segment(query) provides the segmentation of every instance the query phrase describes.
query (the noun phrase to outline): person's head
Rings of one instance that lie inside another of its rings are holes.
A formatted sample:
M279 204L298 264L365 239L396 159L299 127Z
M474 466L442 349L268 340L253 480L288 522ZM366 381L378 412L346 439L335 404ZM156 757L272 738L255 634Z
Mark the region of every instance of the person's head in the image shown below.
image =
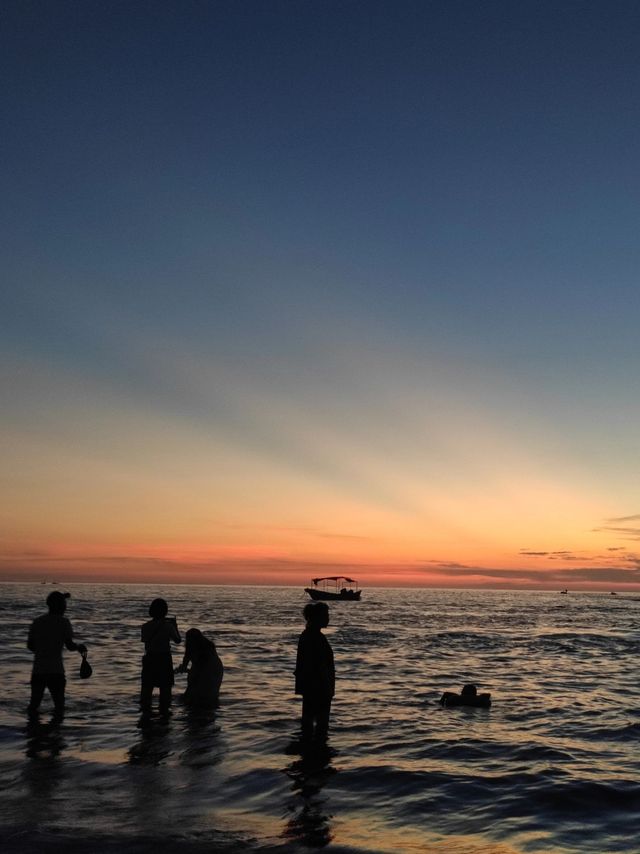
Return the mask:
M473 684L468 684L463 687L461 692L461 696L467 698L472 698L477 696L477 687Z
M185 635L185 650L192 658L211 650L215 650L215 645L212 641L205 637L199 629L195 628L190 628Z
M156 598L151 603L149 607L149 616L153 619L161 619L167 616L168 610L168 603L162 598Z
M329 625L329 609L326 603L322 602L312 602L307 604L303 610L303 615L309 627L323 628Z
M66 609L66 600L70 598L70 594L57 591L53 591L47 596L46 603L51 614L63 614Z

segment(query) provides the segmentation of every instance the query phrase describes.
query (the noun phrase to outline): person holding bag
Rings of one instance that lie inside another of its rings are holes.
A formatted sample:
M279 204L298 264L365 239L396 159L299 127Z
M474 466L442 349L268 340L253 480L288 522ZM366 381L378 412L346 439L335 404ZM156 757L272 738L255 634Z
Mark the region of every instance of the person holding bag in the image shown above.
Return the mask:
M86 658L87 650L86 645L73 641L73 631L69 619L64 616L70 594L53 590L46 599L48 613L36 618L30 626L27 642L28 649L35 654L31 679L31 696L27 714L32 718L37 718L44 691L48 689L54 704L54 719L61 722L64 717L66 680L63 662L63 646L70 650L79 652Z

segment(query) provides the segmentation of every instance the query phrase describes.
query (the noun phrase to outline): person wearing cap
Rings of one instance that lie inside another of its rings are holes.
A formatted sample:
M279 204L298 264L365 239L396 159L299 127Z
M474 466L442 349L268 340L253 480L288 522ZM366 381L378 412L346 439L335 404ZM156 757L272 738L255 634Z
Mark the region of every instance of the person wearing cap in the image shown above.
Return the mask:
M63 662L63 647L86 655L87 647L83 644L74 642L71 623L64 615L69 594L53 590L47 598L48 613L36 618L30 626L27 642L28 649L34 653L34 659L31 680L31 697L28 709L29 716L37 715L45 690L48 689L54 704L54 717L60 721L64 717L66 680Z

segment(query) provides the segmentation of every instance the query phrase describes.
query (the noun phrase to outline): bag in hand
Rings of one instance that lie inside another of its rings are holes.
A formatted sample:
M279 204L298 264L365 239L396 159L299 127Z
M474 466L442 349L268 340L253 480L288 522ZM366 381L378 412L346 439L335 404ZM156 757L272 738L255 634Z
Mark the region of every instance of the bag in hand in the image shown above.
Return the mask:
M93 671L91 666L87 659L87 654L86 652L82 654L82 661L80 667L79 675L81 679L87 679L91 677Z

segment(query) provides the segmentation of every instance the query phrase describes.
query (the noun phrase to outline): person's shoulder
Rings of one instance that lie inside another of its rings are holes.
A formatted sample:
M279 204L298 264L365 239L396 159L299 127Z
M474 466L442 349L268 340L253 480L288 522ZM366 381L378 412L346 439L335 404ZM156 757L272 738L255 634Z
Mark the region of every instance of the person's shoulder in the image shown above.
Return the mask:
M52 626L60 624L62 619L61 615L49 613L48 612L41 615L33 620L33 625L47 625Z

